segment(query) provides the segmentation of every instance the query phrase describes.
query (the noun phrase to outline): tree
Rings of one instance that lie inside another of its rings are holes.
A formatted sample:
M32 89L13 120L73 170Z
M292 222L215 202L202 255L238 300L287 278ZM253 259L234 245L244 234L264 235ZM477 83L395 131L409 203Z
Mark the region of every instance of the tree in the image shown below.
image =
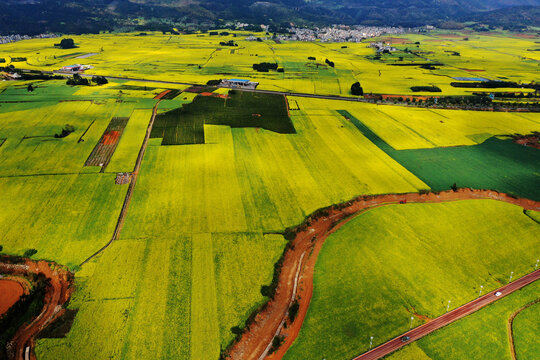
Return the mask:
M98 85L103 85L108 83L108 80L103 76L93 76L92 78L92 82Z
M356 82L351 85L351 91L352 95L361 96L363 96L364 93L363 88L362 88L360 83L358 82Z
M456 183L453 183L453 186L452 184L451 189L455 192L457 192L457 188L458 190L457 185Z
M231 328L231 332L236 335L238 336L243 334L244 330L238 326L235 326Z
M58 46L63 49L69 49L74 48L76 47L73 39L69 38L63 38L59 44L55 44L55 46Z
M66 82L67 85L83 85L87 86L91 84L90 83L87 78L83 78L78 74L74 74L72 78L68 78L68 79Z
M37 252L37 250L35 249L29 249L24 252L24 257L30 257L36 254Z
M33 92L34 90L33 86L31 85L33 84L29 84L27 88L28 93L29 92Z
M298 313L299 309L299 303L297 299L295 299L291 305L288 312L288 315L291 323L293 323Z
M75 127L73 126L74 125L66 124L62 130L60 134L55 134L54 137L57 138L63 138L75 131Z

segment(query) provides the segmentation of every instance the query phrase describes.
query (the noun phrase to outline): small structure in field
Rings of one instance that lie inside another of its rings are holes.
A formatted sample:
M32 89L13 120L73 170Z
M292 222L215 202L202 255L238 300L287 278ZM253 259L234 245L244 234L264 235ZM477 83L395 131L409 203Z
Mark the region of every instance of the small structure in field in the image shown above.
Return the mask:
M132 175L132 173L124 172L126 173L117 173L116 179L115 180L115 184L121 185L128 184L130 183Z
M249 80L241 79L223 79L219 85L220 87L224 87L236 89L254 89L260 84L257 82L253 82Z
M68 73L74 73L72 74L83 72L86 70L93 68L92 66L88 65L74 64L76 65L72 65L64 66L57 72Z

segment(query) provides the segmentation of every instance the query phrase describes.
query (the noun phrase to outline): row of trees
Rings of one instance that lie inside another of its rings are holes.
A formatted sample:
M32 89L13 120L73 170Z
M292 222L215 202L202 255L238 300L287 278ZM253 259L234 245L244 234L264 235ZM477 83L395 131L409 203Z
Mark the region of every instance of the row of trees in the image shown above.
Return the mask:
M84 78L82 77L78 74L74 74L73 77L67 79L66 83L67 85L76 86L90 86L91 84L92 83L96 85L103 85L108 83L108 80L103 76L93 76L90 82L88 78Z
M276 63L272 63L265 62L261 63L255 64L252 65L253 69L259 72L269 72L269 70L277 70L278 68L278 64Z

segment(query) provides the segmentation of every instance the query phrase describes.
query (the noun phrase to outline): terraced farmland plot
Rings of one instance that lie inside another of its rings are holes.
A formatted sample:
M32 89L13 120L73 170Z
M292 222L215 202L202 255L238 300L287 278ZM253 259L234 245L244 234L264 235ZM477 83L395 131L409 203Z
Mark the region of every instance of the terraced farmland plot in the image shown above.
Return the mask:
M123 118L113 117L101 138L87 160L84 166L100 166L104 172L113 154L121 137L129 118Z
M349 359L369 349L370 336L374 337L373 346L378 345L408 330L413 316L413 326L424 322L423 317L434 318L444 313L450 299L452 309L477 297L481 284L485 293L506 284L511 270L516 278L530 272L534 267L540 226L523 214L522 208L493 200L469 200L435 204L388 205L362 213L327 238L319 255L315 269L313 298L298 338L286 354L284 359L298 359L311 358L313 354L328 359ZM445 353L461 354L454 359L470 357L465 349L458 346L464 339L464 332L456 332L454 340L450 340L443 335L437 337L445 342L444 349L433 359L446 358ZM478 349L485 354L490 347ZM498 333L506 331L503 323ZM426 337L427 341L438 333ZM498 359L505 356L493 356ZM484 356L472 356L476 359Z

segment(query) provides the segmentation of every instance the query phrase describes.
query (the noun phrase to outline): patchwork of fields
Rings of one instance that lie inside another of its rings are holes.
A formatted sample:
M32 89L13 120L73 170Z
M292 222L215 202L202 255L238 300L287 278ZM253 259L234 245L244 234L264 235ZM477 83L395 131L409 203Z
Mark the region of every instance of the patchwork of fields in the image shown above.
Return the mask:
M238 31L226 36L214 36L207 34L175 35L164 35L160 33L148 33L143 37L132 34L79 35L73 37L78 49L58 49L53 46L57 39L37 39L2 46L2 52L8 66L12 57L25 57L28 61L12 63L19 68L55 70L63 66L81 62L95 66L89 73L103 75L194 83L205 83L209 80L218 78L250 78L261 83L260 88L272 90L334 95L350 95L350 85L359 80L367 93L430 95L425 92L414 93L411 86L438 86L444 95L459 95L470 94L478 89L455 88L450 85L454 77L481 77L486 79L529 82L538 80L538 60L534 52L527 50L535 48L535 39L519 38L507 33L469 34L450 38L438 33L400 35L396 39L376 38L359 43L279 42L270 39L259 41L246 40L252 33ZM378 40L387 41L399 50L389 54L385 54L379 59L375 59L375 49L367 47L370 43ZM253 64L263 62L278 63L285 72L258 73L251 68ZM424 63L445 64L430 70L419 67ZM220 42L234 41L238 46L221 46ZM96 54L86 59L75 58L82 54ZM326 59L335 62L335 67L327 66ZM267 38L266 33L254 33L258 37ZM519 89L527 93L531 89Z
M68 308L79 312L65 338L41 338L35 348L39 359L217 359L234 338L231 327L243 327L251 313L268 299L261 294L261 286L271 284L274 266L285 249L284 229L299 224L315 210L362 195L450 189L451 185L490 188L540 200L540 152L494 136L540 131L540 116L536 113L498 113L424 109L297 97L233 92L220 88L207 97L184 91L188 85L116 80L102 86L66 86L63 80L0 82L0 233L2 252L18 255L35 248L34 258L55 260L76 271L76 290ZM408 328L411 313L432 317L441 313L448 299L457 305L473 298L482 283L487 291L505 280L511 270L516 276L530 271L537 242L539 214L493 201L467 201L447 204L392 206L367 212L328 239L317 266L314 298L301 334L286 359L304 359L317 352L329 360L347 358L367 349L369 333L378 343ZM452 76L466 76L470 72L459 67L485 67L485 78L507 77L513 80L539 80L535 61L510 54L534 43L531 39L509 40L501 35L471 35L466 42L433 35L408 35L403 48L416 46L449 66L434 70L406 67L388 65L394 58L373 59L374 50L365 44L297 43L246 40L247 33L238 32L236 38L201 34L174 36L152 33L142 39L134 34L75 35L78 49L62 50L51 46L57 39L32 40L1 45L2 57L28 57L27 63L14 63L17 67L50 70L76 62L88 62L96 67L88 73L159 80L203 83L215 78L246 77L261 82L260 88L321 94L349 95L350 84L359 79L366 92L410 94L412 85L434 84L448 95L469 93L449 85ZM132 172L159 94L167 90L173 94L161 102L119 240L85 265L79 265L111 239L128 187L115 184L116 174ZM394 356L410 353L434 359L443 339L434 335ZM252 63L277 62L286 72L254 73ZM460 46L461 64L443 50L446 45ZM527 320L517 321L515 331L529 337ZM517 349L526 356L536 350L516 340ZM218 46L222 40L235 40L239 47ZM75 129L65 137L55 136L69 125ZM537 307L524 312L524 319L534 316ZM327 57L336 63L335 69L324 64ZM97 53L86 59L74 59L84 53ZM36 90L27 93L30 82Z

